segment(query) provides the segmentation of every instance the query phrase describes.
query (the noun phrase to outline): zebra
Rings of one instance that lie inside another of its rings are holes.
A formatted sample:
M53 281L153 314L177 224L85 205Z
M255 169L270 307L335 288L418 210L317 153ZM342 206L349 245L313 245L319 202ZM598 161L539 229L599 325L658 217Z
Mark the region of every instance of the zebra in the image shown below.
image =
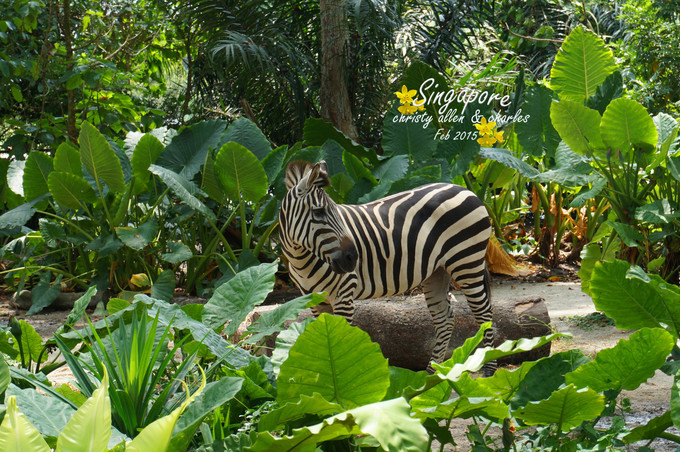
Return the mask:
M307 162L295 161L286 166L285 181L288 191L282 202L279 215L281 249L288 262L291 279L303 293L327 291L332 313L343 316L352 324L354 309L353 300L385 297L400 294L421 285L435 327L436 339L431 360L442 363L452 334L454 320L448 297L449 285L452 277L464 294L478 324L492 321L488 272L486 268L485 255L491 231L491 225L485 206L475 194L463 187L444 183L433 183L362 205L337 205L323 188L330 184L326 163L322 161L313 165ZM482 346L493 346L493 327L485 331ZM495 362L484 366L485 375L491 375L495 369ZM313 312L317 315L324 309L320 307ZM431 363L426 370L433 372Z

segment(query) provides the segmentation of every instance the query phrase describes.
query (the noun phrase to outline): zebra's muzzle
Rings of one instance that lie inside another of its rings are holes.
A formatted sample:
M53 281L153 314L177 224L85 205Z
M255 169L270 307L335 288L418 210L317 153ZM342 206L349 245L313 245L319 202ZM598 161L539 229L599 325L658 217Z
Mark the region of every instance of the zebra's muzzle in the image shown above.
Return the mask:
M358 258L357 248L351 239L345 237L340 241L340 245L338 249L330 255L330 261L331 269L336 273L342 274L351 272L355 270Z

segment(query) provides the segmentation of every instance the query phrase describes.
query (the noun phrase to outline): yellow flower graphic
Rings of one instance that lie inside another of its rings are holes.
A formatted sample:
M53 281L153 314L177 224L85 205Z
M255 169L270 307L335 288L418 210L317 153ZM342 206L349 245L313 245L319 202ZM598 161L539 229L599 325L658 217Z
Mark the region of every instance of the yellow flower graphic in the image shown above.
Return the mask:
M477 140L480 144L481 146L485 147L489 147L493 146L494 143L496 143L497 139L492 136L488 135L490 136L483 136Z
M413 96L417 95L417 90L408 90L408 89L405 84L404 86L403 84L401 91L394 92L400 101L401 104L405 104L412 103L413 101Z
M478 124L474 124L477 129L482 136L489 135L493 135L493 129L495 128L496 124L495 122L487 122L486 118L482 116L480 123ZM494 141L495 143L495 138Z
M504 131L502 131L496 130L494 134L494 138L500 143L504 142L504 136L503 138Z
M418 111L425 111L425 104L423 99L419 99L414 102L420 104L418 105L420 106L416 107Z
M410 103L406 104L398 107L398 111L404 115L411 115L415 113L418 109L419 108L415 106Z

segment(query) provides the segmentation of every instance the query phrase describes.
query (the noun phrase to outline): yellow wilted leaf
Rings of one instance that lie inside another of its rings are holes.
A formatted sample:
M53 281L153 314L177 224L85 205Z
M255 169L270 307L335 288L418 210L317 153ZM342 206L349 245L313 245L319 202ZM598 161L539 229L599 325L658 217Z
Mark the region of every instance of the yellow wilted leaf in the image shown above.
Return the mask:
M141 273L133 274L130 279L130 285L136 287L134 288L143 289L151 286L151 282L147 274Z
M512 256L505 252L498 241L495 236L492 236L487 247L486 254L487 267L492 273L503 274L509 276L525 276L531 273L530 269L519 265Z

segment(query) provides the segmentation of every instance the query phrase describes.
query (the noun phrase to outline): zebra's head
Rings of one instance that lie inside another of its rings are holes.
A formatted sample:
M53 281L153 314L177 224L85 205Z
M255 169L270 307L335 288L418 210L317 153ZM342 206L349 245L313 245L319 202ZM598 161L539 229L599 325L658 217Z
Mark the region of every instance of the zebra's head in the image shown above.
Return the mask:
M286 171L285 182L289 191L283 200L279 216L281 242L285 251L294 256L300 256L306 252L311 253L331 266L332 271L339 273L346 273L355 270L358 256L356 246L340 217L337 205L323 189L329 182L326 163L322 161L314 165L304 162L296 161L289 164Z

